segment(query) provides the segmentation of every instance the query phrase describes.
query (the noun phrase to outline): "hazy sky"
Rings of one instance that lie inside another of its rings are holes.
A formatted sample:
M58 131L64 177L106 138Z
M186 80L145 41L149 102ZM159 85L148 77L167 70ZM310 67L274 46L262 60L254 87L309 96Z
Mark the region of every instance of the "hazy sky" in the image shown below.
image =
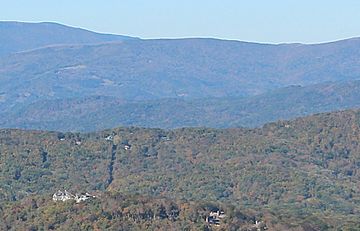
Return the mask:
M7 0L0 0L0 20L29 21L51 21L101 32L105 32L135 36L144 38L187 37L211 37L249 41L276 43L289 42L315 43L360 36L360 0Z

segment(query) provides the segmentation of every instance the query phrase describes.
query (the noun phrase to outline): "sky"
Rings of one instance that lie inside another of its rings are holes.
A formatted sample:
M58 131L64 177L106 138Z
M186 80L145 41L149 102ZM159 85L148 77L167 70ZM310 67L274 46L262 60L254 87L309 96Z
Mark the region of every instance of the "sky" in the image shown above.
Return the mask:
M48 21L88 29L93 31L134 36L144 38L172 38L195 37L207 37L266 43L291 43L295 42L308 43L318 43L356 37L360 37L360 0L0 0L0 21L15 21L38 22Z

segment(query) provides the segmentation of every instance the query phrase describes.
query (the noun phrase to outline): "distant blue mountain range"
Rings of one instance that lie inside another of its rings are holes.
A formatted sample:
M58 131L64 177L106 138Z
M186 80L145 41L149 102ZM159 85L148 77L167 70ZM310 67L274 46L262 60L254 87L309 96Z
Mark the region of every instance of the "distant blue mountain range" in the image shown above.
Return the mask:
M131 39L135 39L135 38L119 35L101 34L78 28L69 27L56 23L51 23L47 22L41 23L35 23L13 22L10 21L6 22L0 22L0 55L2 55L46 46L60 44L64 45L67 44L85 44L109 42L119 41Z
M356 93L360 76L360 39L356 38L329 43L309 45L299 44L286 44L274 45L212 39L167 39L147 40L117 35L105 35L52 23L38 23L0 22L0 126L5 127L18 127L68 130L92 130L121 125L126 126L132 125L164 127L199 126L221 127L240 126L257 126L269 121L326 111L357 107L360 97ZM65 111L75 109L71 114ZM75 119L74 115L83 115ZM288 86L303 86L298 88Z

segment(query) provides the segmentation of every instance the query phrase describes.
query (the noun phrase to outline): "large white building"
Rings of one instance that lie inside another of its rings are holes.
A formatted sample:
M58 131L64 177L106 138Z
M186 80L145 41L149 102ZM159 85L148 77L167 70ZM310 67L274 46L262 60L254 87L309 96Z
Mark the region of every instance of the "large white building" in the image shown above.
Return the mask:
M66 190L64 192L60 190L59 191L53 194L53 201L60 201L75 200L77 204L78 203L81 203L79 202L84 201L91 198L95 198L96 197L89 194L90 193L80 194L76 194L74 195L70 193Z

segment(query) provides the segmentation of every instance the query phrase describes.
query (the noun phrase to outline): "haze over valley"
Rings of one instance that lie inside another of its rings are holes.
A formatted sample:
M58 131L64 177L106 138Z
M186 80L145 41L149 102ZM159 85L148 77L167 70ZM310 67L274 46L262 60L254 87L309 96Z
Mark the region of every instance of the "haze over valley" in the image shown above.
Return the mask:
M312 45L294 44L281 44L277 45L208 39L197 39L147 40L115 35L105 35L52 23L41 23L37 24L13 22L0 22L2 55L0 59L0 106L1 112L0 125L7 127L69 131L92 131L119 126L136 126L166 128L189 127L249 127L260 126L267 122L294 118L315 113L359 107L357 90L359 75L360 39L352 39L329 43ZM93 117L99 122L94 124Z

